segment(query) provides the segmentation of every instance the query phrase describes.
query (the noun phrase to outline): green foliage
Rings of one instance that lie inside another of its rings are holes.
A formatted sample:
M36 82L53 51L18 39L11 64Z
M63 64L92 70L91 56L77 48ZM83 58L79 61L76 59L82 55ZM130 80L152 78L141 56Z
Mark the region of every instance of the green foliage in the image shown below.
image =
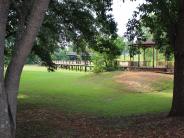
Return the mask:
M41 59L36 55L32 54L30 54L27 60L26 64L40 64L41 63Z
M56 49L54 53L52 55L52 60L68 60L69 58L66 53L66 50L59 48L57 49Z
M111 10L112 0L106 0L108 1L100 0L70 0L64 0L60 1L56 0L51 0L50 4L41 28L31 53L39 56L44 65L48 66L50 70L56 69L52 61L52 56L55 51L59 47L63 48L67 45L72 44L82 49L85 46L80 44L84 42L89 48L94 49L94 47L98 49L96 46L97 41L97 37L101 35L111 37L116 37L116 24L110 13ZM12 45L6 47L6 51L10 51L10 55L13 54L11 50L15 43L14 41L16 36L16 31L21 25L24 26L24 24L20 25L19 22L20 20L24 20L24 23L29 19L29 13L32 6L33 0L25 0L23 1L16 1L16 7L12 4L11 4L7 27L7 33L6 40Z
M163 1L157 0L151 1L153 0L146 0L146 2L138 7L138 11L135 11L132 19L128 21L127 27L127 31L125 34L129 41L134 41L138 40L143 41L147 39L149 39L144 36L149 32L149 33L153 35L153 38L157 45L157 49L161 50L159 51L167 54L166 55L169 59L173 52L175 44L176 35L177 31L176 32L176 27L178 23L179 14L179 1L171 0ZM145 32L143 28L147 28L148 32Z
M116 60L118 56L120 56L122 52L125 47L125 43L122 39L118 37L117 39L101 38L98 39L98 44L97 42L98 49L95 49L97 52L94 54L92 59L95 67L94 68L94 72L111 71L116 70L118 65L117 64Z
M105 60L102 54L100 54L96 52L96 54L95 52L92 56L92 61L94 66L93 71L95 73L99 73L105 71Z
M126 50L127 45L124 39L125 38L119 37L117 37L114 41L114 42L117 48L118 46L118 49L121 49L121 53L123 49L123 51Z

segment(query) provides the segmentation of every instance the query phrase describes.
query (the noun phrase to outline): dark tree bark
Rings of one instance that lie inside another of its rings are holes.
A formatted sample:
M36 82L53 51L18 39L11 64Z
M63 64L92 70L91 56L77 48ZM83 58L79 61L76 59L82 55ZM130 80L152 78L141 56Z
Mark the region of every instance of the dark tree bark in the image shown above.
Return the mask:
M175 57L175 62L174 79L174 86L173 99L172 106L169 116L184 116L184 53L181 55L176 54Z
M0 138L15 138L16 123L17 101L17 96L19 88L19 84L22 71L23 67L28 56L31 51L34 42L36 38L36 36L43 21L44 15L48 7L49 3L50 0L35 0L32 8L30 14L29 19L26 23L26 24L27 25L22 28L21 26L18 31L18 36L16 42L13 56L9 65L6 72L5 79L4 76L4 51L5 43L6 29L7 17L9 4L9 0L0 0Z
M4 52L5 44L6 26L7 18L8 14L9 4L9 0L0 0L0 138L7 138L11 137L11 129L10 122L11 120L8 113L8 104L7 95L5 91L4 82Z
M178 23L176 27L176 35L175 40L172 41L176 44L174 44L174 51L175 61L174 78L174 83L173 100L171 110L169 116L184 116L184 38L183 40L184 32L184 1L182 0L180 0L180 10L179 19Z

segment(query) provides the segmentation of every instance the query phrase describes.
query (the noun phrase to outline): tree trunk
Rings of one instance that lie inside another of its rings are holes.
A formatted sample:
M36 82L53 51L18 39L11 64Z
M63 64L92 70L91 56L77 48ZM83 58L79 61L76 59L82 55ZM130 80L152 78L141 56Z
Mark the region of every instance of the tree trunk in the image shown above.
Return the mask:
M34 42L37 34L41 25L50 0L35 0L31 11L30 12L30 16L26 26L25 28L26 29L21 31L21 34L16 41L16 43L13 56L9 65L6 72L5 79L4 76L4 53L5 41L6 27L9 3L9 0L0 0L0 138L15 138L16 123L17 101L17 97L19 86L20 78L25 61L31 51Z
M14 138L15 134L15 132L11 124L12 124L12 121L10 113L9 115L8 102L7 97L5 91L3 90L0 97L0 138Z
M0 138L13 138L14 134L11 124L12 118L11 120L11 115L9 113L9 106L7 97L7 93L5 92L4 81L4 53L5 43L6 29L6 25L8 13L9 7L9 0L0 0Z
M184 116L184 52L183 55L180 56L178 55L175 56L175 63L174 80L174 87L173 98L172 107L169 115L172 116Z
M181 9L179 19L176 30L176 36L174 48L175 61L174 78L174 83L173 98L171 110L169 116L184 116L184 38L183 40L184 32L184 5L183 0L180 2L182 2L180 6L180 11Z

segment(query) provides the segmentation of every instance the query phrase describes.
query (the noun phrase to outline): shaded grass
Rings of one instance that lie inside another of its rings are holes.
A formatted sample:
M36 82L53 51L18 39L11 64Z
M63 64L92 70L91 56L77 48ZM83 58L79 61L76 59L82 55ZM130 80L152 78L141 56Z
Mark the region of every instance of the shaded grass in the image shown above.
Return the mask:
M152 85L159 89L159 93L157 92L143 93L133 93L124 88L124 86L115 82L114 80L114 76L120 74L120 72L104 73L98 74L79 72L59 71L48 73L45 68L38 67L32 66L26 66L23 73L21 80L19 99L19 110L23 110L25 108L44 108L51 109L60 110L68 114L78 113L87 115L98 116L113 117L134 115L150 113L161 112L166 112L170 109L171 103L172 80L165 80ZM164 88L163 90L160 88Z

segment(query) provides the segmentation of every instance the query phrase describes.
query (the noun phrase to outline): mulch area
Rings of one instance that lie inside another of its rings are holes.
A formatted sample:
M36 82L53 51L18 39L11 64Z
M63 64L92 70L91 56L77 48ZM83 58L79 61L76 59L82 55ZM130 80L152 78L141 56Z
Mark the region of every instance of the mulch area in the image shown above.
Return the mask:
M128 117L110 118L100 118L83 115L75 113L76 114L65 114L60 111L49 110L43 109L29 109L18 112L17 123L17 138L180 138L184 137L184 118L168 118L166 113L151 115L145 115Z

